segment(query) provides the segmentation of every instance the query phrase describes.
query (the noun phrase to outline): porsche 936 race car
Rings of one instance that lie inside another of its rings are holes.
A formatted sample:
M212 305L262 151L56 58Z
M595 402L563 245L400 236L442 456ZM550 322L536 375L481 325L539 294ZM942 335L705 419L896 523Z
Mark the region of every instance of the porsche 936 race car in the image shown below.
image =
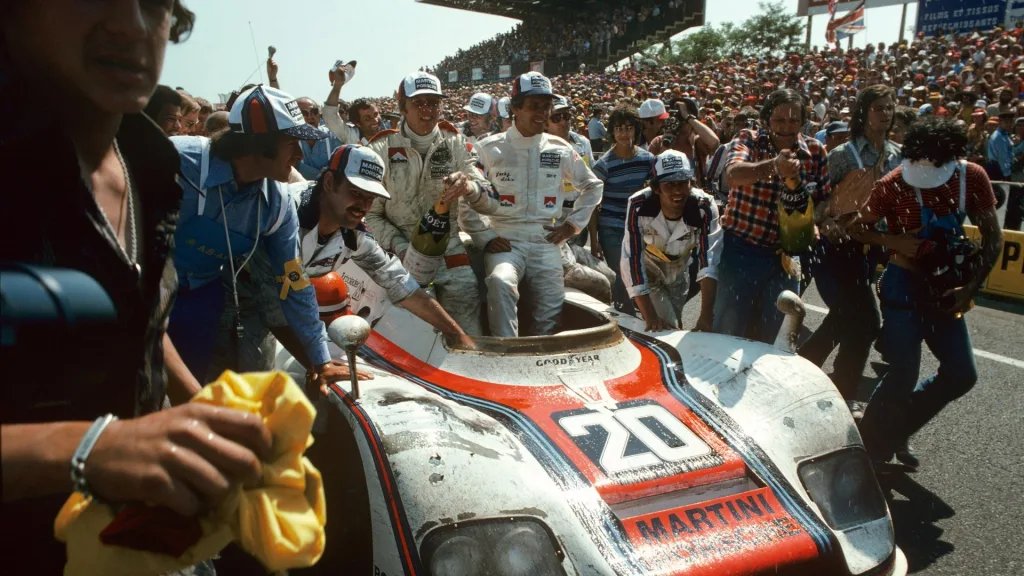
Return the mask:
M560 333L550 337L480 338L474 351L458 349L411 313L391 304L371 280L350 263L341 269L353 308L375 328L358 350L359 367L376 377L359 383L358 398L348 382L332 384L328 411L337 424L316 443L348 442L350 454L327 447L331 458L357 478L353 488L336 486L325 472L328 505L335 499L363 499L367 512L360 528L341 533L328 515L328 550L346 544L331 537L345 533L366 543L348 551L345 563L378 576L414 575L735 574L906 574L906 559L896 546L888 508L845 402L821 370L798 356L764 344L715 334L680 331L645 334L643 321L622 315L582 293L567 290ZM280 348L276 365L301 380L305 370ZM346 358L332 329L338 359ZM366 555L365 565L351 555Z

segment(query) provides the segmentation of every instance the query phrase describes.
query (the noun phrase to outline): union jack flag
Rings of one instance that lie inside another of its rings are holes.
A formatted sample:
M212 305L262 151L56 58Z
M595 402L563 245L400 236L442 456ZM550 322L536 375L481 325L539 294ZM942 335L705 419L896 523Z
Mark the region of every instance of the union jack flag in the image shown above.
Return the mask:
M828 43L835 43L865 30L864 16L865 0L862 0L855 8L845 15L835 20L834 13L828 24L826 34Z

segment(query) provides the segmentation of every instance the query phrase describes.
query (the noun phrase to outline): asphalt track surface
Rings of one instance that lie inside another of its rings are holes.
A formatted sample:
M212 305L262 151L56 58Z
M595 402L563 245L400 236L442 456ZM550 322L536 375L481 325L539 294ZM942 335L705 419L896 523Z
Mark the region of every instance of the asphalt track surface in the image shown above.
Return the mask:
M898 545L905 551L912 574L953 576L994 575L1019 576L1024 572L1024 383L1024 303L981 298L966 317L974 348L991 354L976 357L979 379L973 390L949 406L910 441L922 463L918 473L884 475L880 482L889 496ZM803 297L809 306L804 332L805 337L823 321L825 306L812 284ZM861 382L861 398L866 400L886 367L878 353L873 350ZM694 327L699 310L699 295L686 305L683 316L685 329ZM936 373L938 363L925 346L921 370L922 378ZM992 359L992 355L1018 361L1014 364ZM833 356L823 367L830 374Z

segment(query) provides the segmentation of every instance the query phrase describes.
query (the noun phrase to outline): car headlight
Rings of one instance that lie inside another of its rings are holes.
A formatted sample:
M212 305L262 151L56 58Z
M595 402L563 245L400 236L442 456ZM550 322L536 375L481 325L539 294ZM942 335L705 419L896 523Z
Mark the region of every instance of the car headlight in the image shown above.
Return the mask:
M887 510L885 500L876 480L866 452L858 448L851 448L803 462L798 468L800 479L811 498L819 508L825 520L832 529L841 530L885 517Z
M564 555L549 528L539 520L521 517L513 519L488 519L463 522L434 529L426 536L421 547L421 552L429 576L565 576L561 564Z

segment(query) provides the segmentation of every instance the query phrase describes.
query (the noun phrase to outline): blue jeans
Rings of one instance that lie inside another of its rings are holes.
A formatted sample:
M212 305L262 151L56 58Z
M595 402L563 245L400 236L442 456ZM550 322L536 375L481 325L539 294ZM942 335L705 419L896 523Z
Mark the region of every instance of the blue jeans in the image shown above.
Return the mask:
M890 364L889 371L874 390L861 424L861 434L869 454L876 460L889 460L895 449L935 416L949 403L967 393L977 381L977 371L970 336L964 319L920 308L918 295L925 289L923 277L890 263L885 270L881 286L881 307L883 319L882 342L884 356ZM938 374L919 382L922 341L926 344L939 362Z
M219 278L194 290L179 289L176 301L170 315L167 333L183 361L195 378L204 385L208 382L209 372L217 340L220 317L224 307L225 292L223 284Z
M868 359L871 345L881 332L881 321L871 280L873 276L873 260L865 254L863 244L853 241L836 246L823 238L815 252L814 278L820 295L830 310L820 326L800 348L799 354L820 367L836 347L840 348L834 363L833 382L846 400L856 400L857 388Z
M607 264L615 273L615 281L612 287L613 302L617 311L627 314L636 315L636 311L632 300L629 296L621 278L621 252L624 235L624 230L601 226L598 230L599 241Z
M775 305L780 293L785 290L796 292L799 288L799 279L788 276L782 268L781 257L774 249L753 245L729 233L724 233L723 250L718 269L718 285L714 311L714 332L756 340L771 344L775 341L784 317Z

